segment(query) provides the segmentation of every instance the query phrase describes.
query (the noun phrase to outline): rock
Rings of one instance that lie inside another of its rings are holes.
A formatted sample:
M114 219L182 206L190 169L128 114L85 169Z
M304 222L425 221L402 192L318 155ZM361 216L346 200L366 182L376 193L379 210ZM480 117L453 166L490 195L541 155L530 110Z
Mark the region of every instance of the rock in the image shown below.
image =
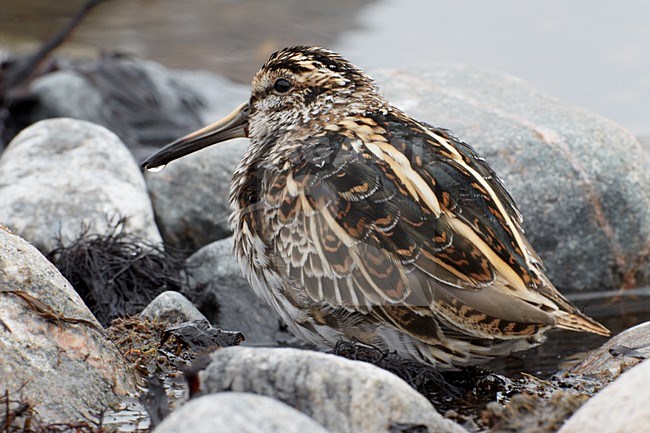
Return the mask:
M642 147L643 151L645 155L645 159L646 167L650 167L650 136L641 136L643 137L638 137L638 139Z
M107 127L122 139L140 162L162 146L225 115L250 97L250 87L234 83L227 79L203 71L172 71L156 63L123 58L107 57L94 62L80 65L73 69L47 74L34 81L30 89L39 102L34 118L69 117L86 120ZM188 255L210 242L227 237L231 233L227 221L229 213L228 194L232 174L247 145L247 140L238 140L212 149L206 150L174 162L161 173L149 174L147 180L160 230L167 244L188 251Z
M650 389L647 385L650 381L650 360L646 360L625 373L598 393L578 410L564 425L558 433L598 432L603 433L621 433L625 432L646 433L650 432L650 418L648 409L650 405Z
M201 93L189 90L174 72L157 63L107 55L96 61L79 64L75 67L47 74L33 81L30 90L39 102L33 115L34 121L55 117L69 117L92 122L101 125L114 132L134 153L139 162L161 145L200 127L203 122L200 112L203 107L200 97Z
M34 124L17 135L0 157L0 221L46 254L57 246L56 239L60 236L64 244L76 239L82 232L105 234L118 217L127 217L124 227L126 232L154 244L160 243L161 239L154 222L151 204L146 192L145 184L139 169L132 157L118 138L104 128L85 121L69 119L51 119Z
M494 168L503 179L523 214L527 236L543 259L550 279L565 292L604 290L647 285L650 281L650 172L644 164L645 157L638 142L628 131L608 120L539 92L521 80L507 75L470 66L454 65L427 65L404 69L375 71L372 75L390 101L417 119L448 129L475 148Z
M185 89L200 98L201 104L198 110L203 123L207 124L215 122L229 113L242 103L247 101L250 97L250 86L236 83L219 75L204 71L188 71L176 70L171 72L174 78Z
M207 320L203 314L199 312L195 306L186 298L181 293L172 291L165 291L156 297L140 314L141 317L153 320L156 319L173 323L178 321L183 322L199 320Z
M166 243L176 248L191 254L210 242L228 237L232 234L228 221L230 210L228 199L232 175L246 148L247 140L239 139L203 150L172 162L162 171L145 175L158 224Z
M245 344L256 344L275 345L288 342L297 343L295 337L283 330L284 326L278 314L264 301L258 298L242 275L240 268L232 252L233 241L232 237L208 244L185 261L189 279L189 288L186 294L213 324L221 328L240 331L245 337Z
M624 331L610 339L604 344L590 353L583 361L569 370L569 373L579 375L595 375L599 376L606 375L614 378L620 375L625 371L647 359L650 359L650 322L645 322Z
M211 433L215 432L224 433L327 433L328 431L306 415L289 406L271 398L253 394L233 392L224 392L204 396L191 400L172 413L158 426L154 429L153 433Z
M51 263L23 239L0 227L0 348L0 395L8 394L10 400L33 404L35 421L44 423L71 422L91 416L90 410L104 409L126 395L137 393L135 377L113 343L107 339L100 325L71 286Z
M166 243L175 247L192 253L208 243L228 237L231 233L228 219L230 212L228 201L229 191L232 175L248 144L248 140L236 139L201 151L172 162L161 172L149 173L145 176L152 200L160 230ZM236 84L220 77L204 72L177 72L176 78L187 88L193 91L203 99L204 107L201 113L205 124L215 122L229 113L237 106L250 98L250 87Z
M225 391L249 392L275 398L290 406L298 409L332 432L376 433L402 431L407 427L419 432L441 433L445 432L466 433L463 428L438 414L429 401L396 376L373 365L316 352L289 348L260 348L230 347L218 351L211 355L212 362L199 375L201 394Z

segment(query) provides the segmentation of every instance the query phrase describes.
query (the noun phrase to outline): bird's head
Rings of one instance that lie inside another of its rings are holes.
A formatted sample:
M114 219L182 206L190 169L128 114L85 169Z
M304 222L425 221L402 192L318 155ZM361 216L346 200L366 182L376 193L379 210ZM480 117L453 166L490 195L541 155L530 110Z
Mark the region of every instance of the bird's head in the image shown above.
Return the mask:
M368 110L380 109L388 104L378 92L372 80L359 69L336 53L323 48L298 46L284 49L273 54L257 73L252 81L251 98L224 118L200 130L183 137L167 146L143 162L142 167L149 169L163 166L173 160L211 145L238 137L248 137L254 140L262 140L267 137L276 137L294 128L303 128L313 131L341 118Z
M249 134L252 138L264 136L271 129L275 130L307 127L311 124L327 124L338 117L353 114L358 111L366 110L371 106L384 103L378 94L372 80L359 69L336 53L322 48L314 47L292 47L280 51L272 55L255 76L252 83L252 93L250 101Z

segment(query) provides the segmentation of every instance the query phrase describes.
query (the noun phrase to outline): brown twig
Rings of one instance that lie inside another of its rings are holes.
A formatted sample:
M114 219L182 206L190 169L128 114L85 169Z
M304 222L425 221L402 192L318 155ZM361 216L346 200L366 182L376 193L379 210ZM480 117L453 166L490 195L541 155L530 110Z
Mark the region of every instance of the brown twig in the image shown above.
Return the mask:
M67 317L62 314L55 311L48 305L39 300L28 293L20 290L2 290L0 293L4 293L14 295L24 300L31 310L44 319L55 322L59 324L62 323L81 324L89 327L104 335L104 330L91 321L80 318Z
M22 62L13 70L9 71L3 83L0 83L0 92L3 93L13 88L30 79L43 61L70 36L79 24L94 7L107 0L88 0L77 12L69 22L52 38L44 43L37 51Z

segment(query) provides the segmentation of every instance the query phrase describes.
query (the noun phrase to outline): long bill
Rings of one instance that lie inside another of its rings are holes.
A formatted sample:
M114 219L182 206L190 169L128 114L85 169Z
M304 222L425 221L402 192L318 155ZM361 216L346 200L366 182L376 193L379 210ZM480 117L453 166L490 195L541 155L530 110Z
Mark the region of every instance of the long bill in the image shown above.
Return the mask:
M168 163L172 161L212 145L235 138L243 137L247 137L247 132L249 108L248 101L237 107L234 111L222 119L197 131L189 134L169 144L145 160L141 165L142 169L152 170L163 167Z

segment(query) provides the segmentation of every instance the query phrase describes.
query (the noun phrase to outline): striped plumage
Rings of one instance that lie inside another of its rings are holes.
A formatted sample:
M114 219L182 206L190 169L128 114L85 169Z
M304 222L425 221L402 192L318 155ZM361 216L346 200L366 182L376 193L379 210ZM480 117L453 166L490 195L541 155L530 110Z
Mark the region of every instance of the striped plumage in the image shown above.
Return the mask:
M257 294L273 306L296 335L319 346L332 346L342 339L354 339L447 369L473 364L542 343L544 331L554 327L609 335L607 329L581 313L555 289L545 275L541 261L525 238L521 226L521 216L508 192L490 166L469 146L443 130L415 120L388 103L364 73L338 55L322 48L292 47L274 54L253 79L251 99L222 121L180 139L146 161L143 167L156 167L201 148L237 136L247 136L252 140L233 178L231 197L235 250L244 274Z

